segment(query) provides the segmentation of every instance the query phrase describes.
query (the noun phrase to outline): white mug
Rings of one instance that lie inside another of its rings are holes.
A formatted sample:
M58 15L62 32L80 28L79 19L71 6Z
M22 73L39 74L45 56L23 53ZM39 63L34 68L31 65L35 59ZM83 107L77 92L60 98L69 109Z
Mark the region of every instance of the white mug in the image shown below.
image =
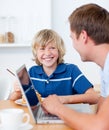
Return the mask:
M24 112L22 109L12 108L6 108L8 109L4 109L0 111L0 127L4 130L10 129L11 130L18 130L21 125L22 127L27 125L29 123L30 119L30 118L29 114ZM25 119L25 123L24 121Z

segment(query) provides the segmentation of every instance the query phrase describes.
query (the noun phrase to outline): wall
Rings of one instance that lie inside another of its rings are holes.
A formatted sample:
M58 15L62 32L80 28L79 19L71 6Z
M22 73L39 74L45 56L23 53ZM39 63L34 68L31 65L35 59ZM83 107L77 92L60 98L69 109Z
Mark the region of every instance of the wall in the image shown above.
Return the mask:
M61 35L65 42L67 51L65 58L65 61L68 62L77 64L83 72L88 78L89 79L94 83L95 83L95 84L100 82L99 71L100 68L96 65L97 64L86 62L88 63L83 63L80 58L79 54L74 50L72 46L72 42L70 38L70 33L68 21L68 17L72 12L74 9L81 5L88 3L96 3L108 9L109 10L108 0L87 0L89 1L85 0L63 0L65 1L61 0L53 0L52 7L52 28L57 31Z
M47 1L39 0L0 0L0 16L4 16L9 17L14 16L16 18L16 22L17 26L16 28L18 39L17 37L18 42L22 42L22 41L27 43L29 40L30 42L34 34L38 30L42 28L50 28L51 26L51 0L45 0Z
M8 68L14 72L19 66L25 63L28 69L32 64L33 66L34 62L33 63L32 58L31 45L32 39L35 33L39 30L43 28L51 28L51 0L45 0L47 1L41 0L0 0L0 17L4 16L7 18L11 16L16 18L16 25L17 25L15 29L17 33L16 39L15 45L14 47L11 43L9 47L5 47L1 46L4 44L0 44L0 73L2 69L3 70L5 71ZM9 73L10 77L12 76ZM23 46L20 45L23 44ZM12 45L13 47L10 46ZM12 78L13 80L13 77Z
M73 49L71 40L69 36L70 35L68 21L68 17L72 11L80 5L91 2L97 3L109 9L108 2L108 0L102 0L104 1L98 0L89 0L87 3L87 0L44 0L0 0L0 16L14 16L17 18L18 22L18 42L14 44L31 44L31 40L34 34L35 33L39 30L43 28L52 28L58 32L63 38L65 42L67 51L66 54L65 58L65 62L68 62L77 64L86 76L94 83L99 83L100 79L99 74L99 70L98 66L93 63L83 63L80 58L79 54ZM28 68L35 63L31 60L32 58L31 48L30 46L24 47L12 47L6 48L0 47L0 70L3 69L9 68L13 71L17 68L22 64L26 64Z

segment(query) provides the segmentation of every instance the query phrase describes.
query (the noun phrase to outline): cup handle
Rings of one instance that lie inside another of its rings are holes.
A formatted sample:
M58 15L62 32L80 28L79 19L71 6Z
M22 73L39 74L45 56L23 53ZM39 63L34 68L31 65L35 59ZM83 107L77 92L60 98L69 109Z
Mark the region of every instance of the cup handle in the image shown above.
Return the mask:
M30 117L28 113L24 113L23 115L23 119L26 118L25 122L21 124L23 125L23 126L28 124L30 120Z

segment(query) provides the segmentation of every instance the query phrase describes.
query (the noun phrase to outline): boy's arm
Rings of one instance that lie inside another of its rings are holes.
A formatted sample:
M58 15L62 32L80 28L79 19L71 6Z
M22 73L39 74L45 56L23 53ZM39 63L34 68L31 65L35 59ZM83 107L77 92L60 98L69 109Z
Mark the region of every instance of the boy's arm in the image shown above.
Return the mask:
M100 97L98 93L93 90L95 89L91 88L89 89L83 94L79 94L66 96L59 96L59 98L61 102L66 104L67 103L85 103L94 104L98 103L99 97Z

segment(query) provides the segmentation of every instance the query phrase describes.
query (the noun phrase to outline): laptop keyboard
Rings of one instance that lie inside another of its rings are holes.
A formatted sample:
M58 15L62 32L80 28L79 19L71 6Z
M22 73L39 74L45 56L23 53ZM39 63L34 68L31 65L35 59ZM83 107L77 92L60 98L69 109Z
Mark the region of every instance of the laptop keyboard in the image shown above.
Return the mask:
M59 117L56 116L51 114L47 114L42 111L41 116L40 114L41 119L46 120L50 120L48 119L53 120L57 120L58 119L59 121Z

